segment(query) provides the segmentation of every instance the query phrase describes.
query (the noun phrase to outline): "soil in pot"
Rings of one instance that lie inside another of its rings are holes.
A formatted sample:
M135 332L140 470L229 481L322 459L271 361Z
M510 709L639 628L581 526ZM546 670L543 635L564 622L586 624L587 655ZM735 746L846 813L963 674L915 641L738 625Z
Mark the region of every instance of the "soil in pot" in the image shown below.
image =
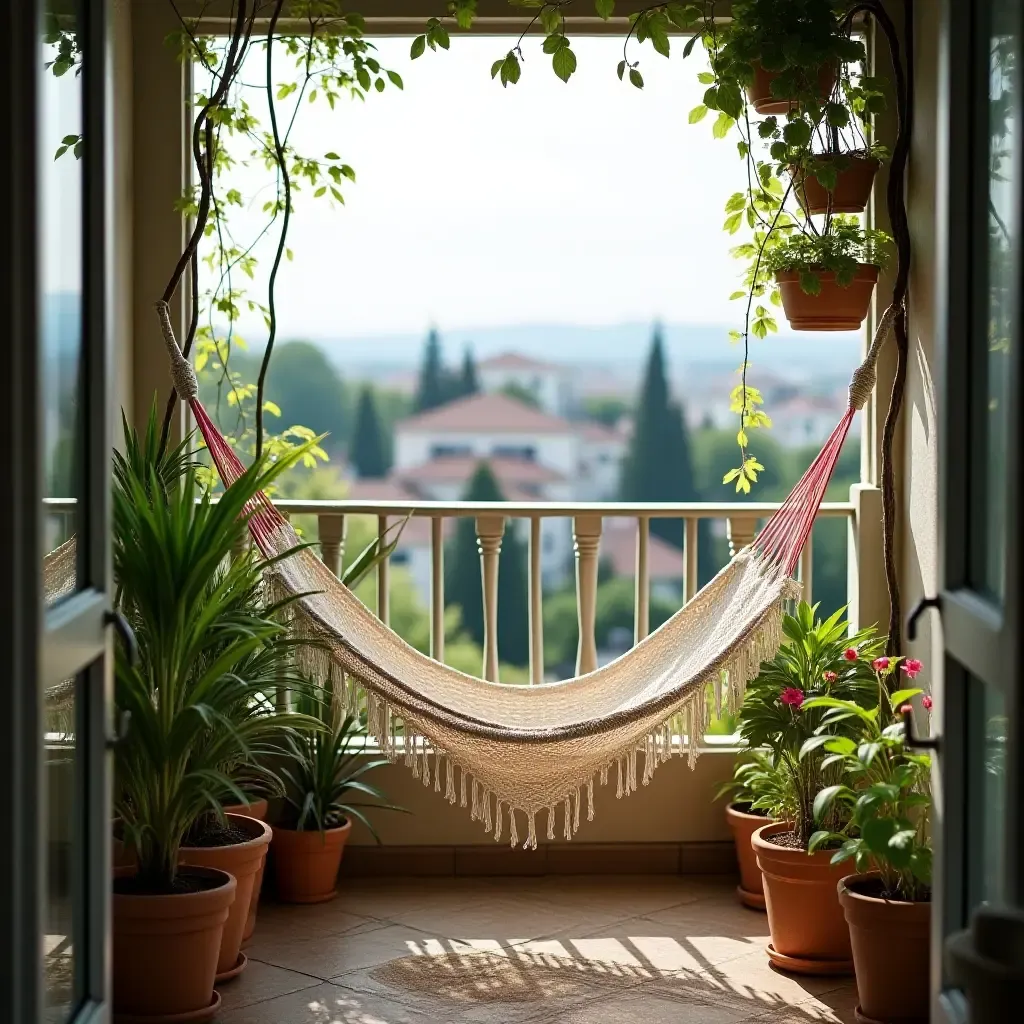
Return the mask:
M285 902L300 903L319 903L332 899L336 894L337 878L345 846L351 830L351 823L346 821L342 826L321 832L316 830L298 831L275 826L273 830L273 860L277 897Z
M257 911L262 889L263 880L266 862L260 866L253 886L249 909L242 939L243 947L250 940L255 928ZM237 814L255 818L261 821L266 821L269 804L267 799L263 797L255 797L248 803L223 807L224 814Z
M835 272L815 271L821 285L818 294L807 294L800 285L800 272L793 270L779 271L774 275L780 290L783 308L790 325L794 330L817 331L842 331L857 330L866 318L879 271L877 266L860 263L851 283L845 287L837 284Z
M849 931L840 905L836 887L848 868L830 863L833 851L827 850L808 854L786 823L771 823L763 826L754 832L751 841L762 875L771 941L768 951L770 959L779 969L800 974L850 974L852 969Z
M257 878L262 869L273 831L266 823L244 815L228 814L226 827L215 821L201 834L189 838L190 845L181 847L180 863L218 869L229 873L237 879L236 898L224 927L217 967L217 982L236 976L245 967L245 957L240 951L252 903L252 896Z
M793 99L775 97L771 92L772 82L778 77L778 73L765 70L756 60L752 64L754 75L754 81L746 87L747 98L757 113L763 115L788 113L795 103ZM837 80L837 70L835 64L824 64L819 67L817 77L822 103L832 92Z
M770 821L765 815L750 811L749 804L731 803L726 808L726 818L733 835L740 872L740 884L737 889L737 895L741 903L753 909L763 910L765 906L761 874L751 842L751 838L754 832Z
M181 869L173 892L155 892L143 886L132 868L120 869L113 885L112 910L113 1011L115 1024L143 1020L159 1024L163 1021L202 1021L211 1019L218 1005L213 987L224 927L236 893L236 880L227 872L198 867Z
M846 876L838 884L838 897L848 924L859 998L858 1013L870 1021L884 1021L888 1024L926 1024L929 1013L929 963L931 904L927 902L916 903L885 899L880 878L872 873Z
M795 166L790 171L794 183L794 191L801 206L810 214L841 213L860 213L866 209L875 177L880 165L879 160L864 155L846 154L840 160L841 169L837 168L835 187L830 193L812 172L805 173Z

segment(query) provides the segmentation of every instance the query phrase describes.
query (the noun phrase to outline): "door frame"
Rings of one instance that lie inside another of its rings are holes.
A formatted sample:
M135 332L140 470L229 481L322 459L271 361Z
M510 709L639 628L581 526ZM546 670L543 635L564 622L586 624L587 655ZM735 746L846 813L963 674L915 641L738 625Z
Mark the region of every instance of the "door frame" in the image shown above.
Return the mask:
M0 716L0 792L9 814L0 841L0 1019L29 1024L42 1020L44 1004L42 939L45 927L47 790L44 781L43 691L46 683L77 676L72 866L71 872L76 1005L68 1020L82 1024L109 1020L110 898L110 759L107 740L112 691L110 629L110 412L112 349L109 327L110 293L110 21L108 0L93 0L77 4L82 48L82 188L81 331L76 442L78 463L76 592L48 609L45 605L42 557L44 538L42 450L43 428L42 333L40 260L43 254L41 175L46 155L40 153L42 1L0 5L0 73L5 86L0 125L4 137L18 141L0 167L0 184L8 203L0 228L5 274L0 276L0 326L9 342L0 346L0 406L8 453L8 472L0 522L0 683L4 690L6 715Z
M989 49L993 6L998 0L943 0L939 42L938 259L936 325L939 426L939 538L941 621L944 652L939 749L934 764L934 909L932 925L932 984L934 1020L964 1022L969 1012L962 992L951 987L944 960L946 938L967 926L970 910L969 845L981 808L971 805L967 773L972 723L971 690L978 681L1001 692L1007 718L1006 804L1004 851L1006 901L1020 905L1024 900L1024 810L1020 806L1022 772L1020 675L1023 639L1020 635L1023 544L1016 529L1022 460L1020 398L1024 393L1021 377L1022 310L1018 308L1010 346L1005 507L1005 595L998 601L976 590L971 581L970 537L985 525L972 522L972 434L988 378L980 381L970 348L987 340L988 260L978 241L987 234L989 130ZM1018 296L1024 286L1020 248L1022 233L1022 139L1017 131L1015 162L1014 227L1016 231ZM1018 58L1017 126L1022 125L1021 66Z

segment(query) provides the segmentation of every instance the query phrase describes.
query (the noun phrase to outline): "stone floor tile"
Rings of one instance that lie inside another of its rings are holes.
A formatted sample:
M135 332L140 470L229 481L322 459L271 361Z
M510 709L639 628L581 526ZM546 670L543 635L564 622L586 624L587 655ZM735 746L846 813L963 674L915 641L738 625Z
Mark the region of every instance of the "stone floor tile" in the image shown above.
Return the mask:
M545 1024L648 1024L737 1024L744 1019L742 1010L729 1005L716 1005L698 1001L689 1002L667 998L642 988L622 994L605 994L592 1001L563 1013L537 1019Z
M379 997L356 993L325 983L318 986L243 1007L221 1012L217 1017L218 1024L441 1024L441 1018L422 1014L406 1006Z
M250 958L245 971L237 978L218 986L222 1001L223 1013L233 1009L247 1006L283 995L322 985L321 979L308 975L288 970Z

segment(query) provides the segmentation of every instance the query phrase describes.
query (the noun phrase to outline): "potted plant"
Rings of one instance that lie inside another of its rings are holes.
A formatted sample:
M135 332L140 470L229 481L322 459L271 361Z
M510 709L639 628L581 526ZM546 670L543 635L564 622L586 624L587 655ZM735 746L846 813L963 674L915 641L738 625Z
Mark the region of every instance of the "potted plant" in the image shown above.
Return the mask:
M808 153L788 167L794 192L801 207L808 215L852 214L861 213L866 209L878 169L888 156L887 148L880 146L867 146L863 148L841 152Z
M880 658L873 663L878 676L879 704L870 709L842 699L821 696L808 704L826 711L814 742L826 737L822 749L841 760L845 780L819 791L814 803L815 816L823 823L835 806L843 806L847 824L838 833L826 827L811 837L811 850L838 841L842 844L830 859L834 865L852 864L858 872L840 879L838 892L849 929L859 996L858 1013L865 1019L909 1024L928 1020L931 870L932 860L929 826L931 761L928 753L916 753L906 747L904 721L894 713L913 714L906 702L923 691L914 687L888 693L890 680L896 670L913 679L922 667L916 659ZM833 725L854 722L859 729L856 736L831 736ZM923 705L930 710L931 700L926 695Z
M225 767L244 760L268 731L261 696L284 669L291 651L281 623L257 603L261 569L254 560L228 558L246 525L247 509L253 496L292 463L285 457L270 469L258 464L213 503L207 491L197 502L196 467L175 456L160 456L154 415L143 444L127 431L124 456L114 453L114 571L119 606L139 641L136 661L119 648L115 660L115 706L130 725L115 747L115 806L125 843L135 852L134 864L118 869L113 895L113 1005L115 1014L154 1021L209 1019L220 1001L212 988L219 963L224 959L230 914L246 913L248 898L235 900L242 885L225 869L182 862L183 840L218 812L224 794L241 795Z
M732 781L723 786L717 797L728 795L732 798L724 811L734 839L741 880L736 892L741 903L753 909L765 910L765 902L761 872L757 864L751 841L753 833L768 822L790 820L792 813L792 794L778 766L767 753L761 750L749 750L737 760Z
M745 89L748 101L758 114L784 114L801 105L823 105L834 91L841 65L864 59L864 45L851 38L843 23L848 5L830 0L735 0L731 9L731 21L713 34L722 40L721 45L709 48L712 70L718 88L734 84Z
M285 811L281 822L273 825L273 864L278 898L291 903L322 903L335 897L337 878L353 818L363 822L378 843L380 839L362 809L403 810L385 803L382 792L363 777L388 763L385 758L365 758L360 740L366 733L355 716L342 713L329 684L319 696L306 694L299 704L305 713L320 718L323 730L291 734L286 739L281 777L284 782ZM351 794L372 799L371 803L351 799Z
M838 780L840 768L819 750L804 749L825 715L823 710L803 710L803 705L814 697L833 696L867 706L875 700L875 678L868 662L880 652L881 641L868 629L849 637L841 609L824 621L814 619L816 609L801 601L794 616L784 616L783 629L788 640L772 661L762 664L760 675L749 686L740 710L740 733L751 747L767 748L786 786L791 809L790 821L762 825L753 835L751 842L762 874L770 934L769 957L778 968L797 973L847 973L851 968L849 936L835 889L843 870L830 864L831 851L808 852L810 840L816 829L812 805L818 791ZM831 811L833 831L839 832L845 823L842 806ZM835 727L845 734L852 727L840 723Z
M780 291L783 308L792 328L798 330L835 331L858 329L866 316L880 269L888 265L891 238L881 230L863 228L852 219L835 217L827 231L816 233L812 231L793 232L765 252L765 268L773 274Z

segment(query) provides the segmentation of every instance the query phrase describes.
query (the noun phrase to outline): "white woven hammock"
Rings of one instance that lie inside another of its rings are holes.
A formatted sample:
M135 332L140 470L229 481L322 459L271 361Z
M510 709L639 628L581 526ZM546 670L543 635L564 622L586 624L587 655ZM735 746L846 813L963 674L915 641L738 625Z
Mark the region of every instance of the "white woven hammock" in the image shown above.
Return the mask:
M882 317L866 361L856 370L850 390L850 407L812 465L751 546L741 552L679 612L619 659L589 674L561 682L524 686L489 682L458 672L416 651L383 623L305 547L271 566L271 584L282 594L299 595L291 605L299 634L317 642L302 646L302 667L313 679L330 685L351 711L366 709L368 732L390 760L404 760L415 776L450 802L467 808L487 832L516 846L525 833L524 847L536 848L538 815L545 817L548 839L554 839L560 814L562 835L568 839L579 829L585 789L588 821L594 817L594 783L607 784L614 770L616 795L622 798L650 781L657 766L675 754L686 754L692 767L713 706L720 713L723 694L731 711L737 708L746 684L779 648L784 604L799 595L799 585L791 578L853 419L874 386L876 358L895 315L892 307ZM195 375L176 345L165 304L157 305L177 393L189 404L226 487L245 470L199 402ZM263 555L271 559L297 547L299 538L268 498L260 494L260 507L249 519L249 530ZM67 587L74 561L73 540L49 556L46 572L54 587Z

